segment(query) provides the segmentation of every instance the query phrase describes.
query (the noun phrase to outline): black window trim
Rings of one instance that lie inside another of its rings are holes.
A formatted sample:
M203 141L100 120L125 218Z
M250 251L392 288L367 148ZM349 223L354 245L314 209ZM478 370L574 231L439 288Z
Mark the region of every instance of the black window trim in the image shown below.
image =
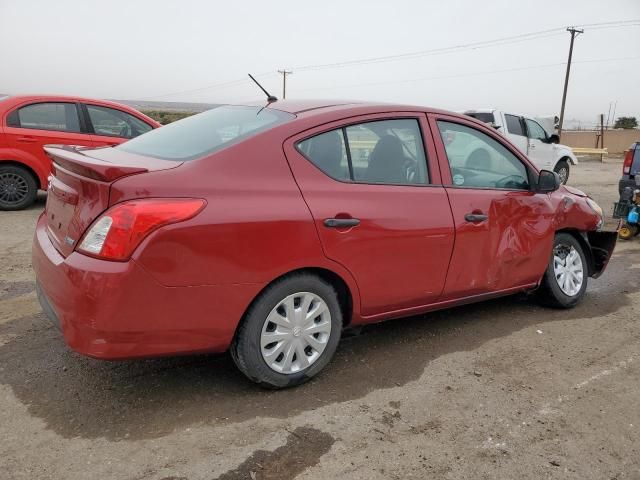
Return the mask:
M38 100L38 101L26 103L15 107L6 116L6 121L7 127L24 129L27 130L37 130L49 132L69 133L76 134L86 134L90 133L86 130L86 126L83 120L81 112L81 104L76 101L44 100ZM19 112L21 109L41 104L72 104L76 106L76 113L78 117L78 123L81 131L59 130L22 126L20 121ZM11 124L10 121L14 121L18 124Z
M509 147L497 136L489 135L488 133L476 128L470 124L466 124L448 117L442 117L436 116L434 119L437 127L438 122L442 121L459 125L476 130L488 136L504 147L508 151L519 161L524 165L527 175L529 184L527 189L500 188L496 187L481 187L460 185L450 184L452 185L443 184L444 188L449 189L487 190L507 192L527 192L536 193L535 188L537 181L537 172L526 162L521 159L519 154L515 152ZM445 158L446 164L449 168L449 173L452 178L451 166L445 149ZM438 133L444 149L444 140L438 126Z
M391 186L414 187L442 187L442 184L431 183L431 172L429 166L429 157L426 146L425 138L421 123L419 116L402 116L398 117L383 117L372 119L360 120L354 119L349 123L327 129L304 137L294 141L294 149L301 155L315 168L331 180L346 184L355 185L374 185ZM354 177L352 167L350 150L346 133L347 127L362 125L368 123L379 122L393 120L407 120L405 119L416 120L421 137L425 161L425 171L428 181L425 183L397 183L375 182L358 181L353 179ZM299 147L302 142L323 134L334 131L340 131L343 136L348 163L350 178L349 180L339 179L332 176L325 172L312 161Z
M115 107L95 104L95 103L86 102L81 104L81 107L83 111L83 116L87 125L88 132L94 135L115 138L127 139L128 140L132 138L123 137L119 135L113 135L100 133L96 133L92 122L89 114L88 107L90 106L108 109L115 110L131 116L139 120L150 127L152 131L155 127L144 120L131 113Z

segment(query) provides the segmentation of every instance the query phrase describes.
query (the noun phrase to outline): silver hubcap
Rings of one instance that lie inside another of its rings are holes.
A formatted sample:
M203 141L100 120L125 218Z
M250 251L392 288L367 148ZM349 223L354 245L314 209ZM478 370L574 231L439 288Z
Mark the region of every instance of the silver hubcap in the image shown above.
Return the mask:
M322 298L315 294L308 292L300 292L288 296L276 305L269 314L263 326L260 341L262 356L268 366L274 371L285 374L295 373L306 369L318 360L327 346L331 331L331 316L328 306Z
M581 257L574 247L561 244L554 247L554 271L557 284L566 296L576 296L581 289L583 282L583 267Z

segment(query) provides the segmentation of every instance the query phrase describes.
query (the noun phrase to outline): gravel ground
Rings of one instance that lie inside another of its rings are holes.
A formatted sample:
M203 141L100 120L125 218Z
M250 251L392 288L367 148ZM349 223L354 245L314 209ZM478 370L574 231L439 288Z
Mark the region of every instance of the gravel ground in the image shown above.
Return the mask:
M544 309L518 296L369 327L359 336L344 338L334 361L320 377L301 388L279 392L263 391L246 382L226 355L108 363L85 358L67 350L58 332L45 320L36 300L30 260L32 229L45 201L42 197L34 208L21 212L0 212L0 473L5 479L290 479L352 478L357 479L495 479L640 479L640 295L640 239L619 244L605 276L591 283L584 303L569 312ZM608 212L617 196L620 162L584 162L574 169L569 183L591 193Z

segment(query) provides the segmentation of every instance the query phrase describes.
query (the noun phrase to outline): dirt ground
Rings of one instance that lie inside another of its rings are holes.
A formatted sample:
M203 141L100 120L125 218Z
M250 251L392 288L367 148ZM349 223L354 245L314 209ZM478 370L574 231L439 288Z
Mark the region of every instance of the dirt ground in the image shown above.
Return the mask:
M278 392L261 391L243 378L226 355L109 363L81 357L66 348L60 335L45 319L36 300L30 260L32 229L44 203L43 197L32 210L0 214L0 477L4 479L289 479L353 478L358 479L640 479L640 239L620 244L605 276L590 283L585 302L571 311L546 310L519 296L369 327L361 335L344 338L334 361L320 377L300 388ZM620 162L603 163L583 162L572 171L569 183L591 193L609 213L616 197Z

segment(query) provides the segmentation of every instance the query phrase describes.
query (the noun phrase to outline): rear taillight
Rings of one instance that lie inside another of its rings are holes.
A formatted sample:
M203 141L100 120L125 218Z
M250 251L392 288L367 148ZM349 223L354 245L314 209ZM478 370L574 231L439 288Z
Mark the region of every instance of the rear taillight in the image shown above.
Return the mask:
M626 153L624 158L623 167L623 174L627 175L630 174L630 170L632 165L635 151L635 144L633 144Z
M192 218L203 209L206 202L201 199L156 199L143 199L127 201L113 206L100 216L85 233L77 248L79 252L102 259L120 261L124 261L128 259L139 244L152 232L160 227L184 221Z

